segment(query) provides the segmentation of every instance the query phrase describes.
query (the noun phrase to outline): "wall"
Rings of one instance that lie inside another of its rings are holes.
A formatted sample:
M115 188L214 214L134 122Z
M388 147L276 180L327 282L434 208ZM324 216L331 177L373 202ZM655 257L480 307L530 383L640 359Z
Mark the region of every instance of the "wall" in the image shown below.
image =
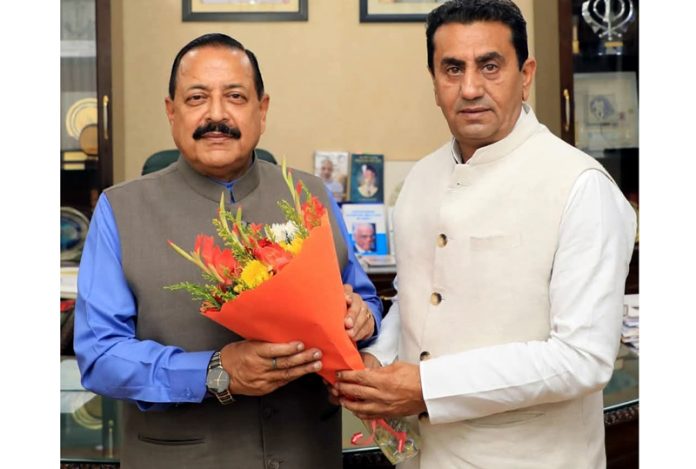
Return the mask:
M181 22L182 0L160 0L154 1L122 0L112 2L114 97L114 141L115 183L138 176L145 159L154 152L174 147L164 111L164 102L172 60L180 48L192 38L208 32L219 31L235 37L257 54L271 102L267 128L259 146L287 159L290 165L312 171L312 156L315 149L383 153L389 160L416 160L435 149L449 138L448 128L434 101L431 81L427 71L424 24L415 23L359 23L358 0L309 0L309 20L305 22ZM528 22L531 51L534 40L533 0L517 0ZM530 100L534 104L534 92Z

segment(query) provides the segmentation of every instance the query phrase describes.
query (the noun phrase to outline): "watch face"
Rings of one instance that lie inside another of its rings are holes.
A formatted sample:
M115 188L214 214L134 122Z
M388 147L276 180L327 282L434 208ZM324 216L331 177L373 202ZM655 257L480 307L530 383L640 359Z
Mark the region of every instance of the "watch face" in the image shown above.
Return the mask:
M216 394L224 392L228 388L229 384L229 376L225 370L221 368L214 368L209 370L206 381L206 385L210 391L216 393Z

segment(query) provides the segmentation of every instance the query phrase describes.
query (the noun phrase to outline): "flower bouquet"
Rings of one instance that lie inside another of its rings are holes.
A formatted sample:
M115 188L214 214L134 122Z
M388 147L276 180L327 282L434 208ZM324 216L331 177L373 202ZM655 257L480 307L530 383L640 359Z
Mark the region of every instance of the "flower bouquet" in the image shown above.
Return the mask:
M225 247L220 249L212 236L197 235L193 251L187 252L172 241L167 241L174 250L200 268L206 284L183 282L165 287L170 290L187 290L194 300L201 301L199 310L201 314L247 339L278 343L300 340L308 347L321 349L323 366L317 373L328 382L334 385L337 371L363 369L364 365L355 345L345 332L346 302L330 224L326 209L301 181L296 185L283 160L282 173L292 198L291 202L284 200L277 202L286 219L284 224L261 225L243 222L241 208L234 215L226 210L222 193L217 218L212 221ZM396 434L397 441L390 442L393 449L405 448L406 435ZM374 429L388 427L384 421L376 421Z

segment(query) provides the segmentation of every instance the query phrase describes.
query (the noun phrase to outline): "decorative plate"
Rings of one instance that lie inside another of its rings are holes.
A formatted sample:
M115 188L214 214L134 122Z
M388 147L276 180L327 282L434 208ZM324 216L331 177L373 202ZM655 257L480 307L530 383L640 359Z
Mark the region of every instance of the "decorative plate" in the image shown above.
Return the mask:
M86 216L79 211L71 207L61 207L61 261L66 260L77 260L81 255L83 246L86 238L89 225L89 221Z

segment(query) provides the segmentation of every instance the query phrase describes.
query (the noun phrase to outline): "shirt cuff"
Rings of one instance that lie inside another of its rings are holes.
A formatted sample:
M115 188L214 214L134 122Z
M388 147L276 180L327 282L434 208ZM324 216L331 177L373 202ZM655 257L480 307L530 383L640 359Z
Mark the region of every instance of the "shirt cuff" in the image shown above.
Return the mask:
M190 352L178 353L171 356L168 367L162 369L163 382L169 382L169 402L174 403L201 403L206 395L207 389L205 384L208 364L214 351L203 351L201 352ZM159 403L136 401L140 410L156 410L163 406Z

